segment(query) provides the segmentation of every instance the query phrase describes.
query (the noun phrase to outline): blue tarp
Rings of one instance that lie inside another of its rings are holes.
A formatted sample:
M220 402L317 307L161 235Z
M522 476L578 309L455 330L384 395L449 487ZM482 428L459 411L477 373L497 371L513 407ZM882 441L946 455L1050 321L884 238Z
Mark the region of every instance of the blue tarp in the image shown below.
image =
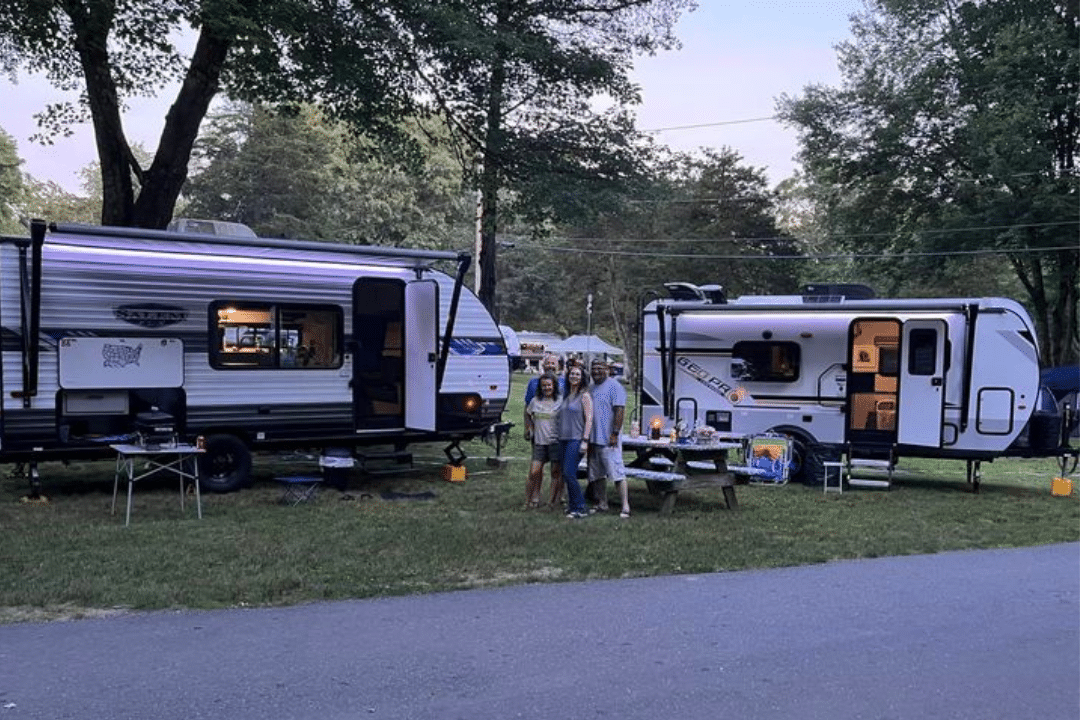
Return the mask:
M1041 374L1041 382L1054 396L1057 401L1071 393L1080 392L1080 365L1073 366L1064 366L1044 369Z

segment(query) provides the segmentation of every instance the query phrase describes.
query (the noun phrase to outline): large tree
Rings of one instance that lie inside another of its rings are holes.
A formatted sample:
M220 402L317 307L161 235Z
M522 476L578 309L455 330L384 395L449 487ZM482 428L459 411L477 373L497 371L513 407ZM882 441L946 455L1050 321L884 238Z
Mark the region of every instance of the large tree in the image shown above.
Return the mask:
M14 139L0 127L0 232L16 232L20 231L18 212L24 198L25 186L20 168L22 161L19 157Z
M92 122L100 162L103 196L102 223L159 228L166 226L186 178L192 147L210 103L223 87L234 97L288 103L317 100L336 114L374 131L393 132L392 119L410 105L403 75L388 54L392 22L382 2L350 3L333 0L134 0L122 4L111 0L7 0L0 4L0 69L14 77L18 69L43 73L57 88L79 92L80 101L49 106L38 116L45 140L88 118ZM122 122L123 107L129 97L154 94L172 80L181 80L152 162L145 168L133 156ZM191 56L184 58L172 39L192 30L198 34Z
M414 163L401 163L380 144L353 136L342 123L331 121L313 107L305 106L297 113L282 113L244 103L233 103L209 116L206 130L195 147L195 168L184 192L187 216L213 217L247 224L262 236L324 238L354 243L449 249L467 248L472 236L475 210L454 160L415 131L422 158Z
M627 107L637 101L637 91L628 78L633 56L674 44L671 29L680 12L693 4L688 0L451 0L437 3L415 0L400 14L408 31L405 52L433 110L442 114L455 134L463 167L472 177L481 198L480 300L496 313L496 238L501 218L504 223L516 213L535 224L596 209L579 201L581 197L602 198L601 188L617 189L628 177L640 171L636 135ZM595 109L600 97L609 103L608 110Z
M728 148L688 153L650 155L646 180L639 180L617 205L584 221L559 227L556 235L542 240L521 237L510 251L502 254L500 265L505 274L500 293L506 321L517 327L541 327L569 334L586 331L588 294L593 296L592 329L625 348L637 347L637 319L640 303L663 292L664 283L672 281L721 285L732 295L794 292L799 261L785 258L795 253L795 241L777 227L774 198L763 170L745 165L739 154Z
M34 217L61 218L75 222L93 222L96 207L100 207L100 193L96 195L97 203L90 197L75 195L66 191L55 183L38 181L20 169L23 161L18 155L16 143L4 130L0 129L0 232L25 236L29 219ZM90 167L82 170L84 181L89 180ZM94 196L94 188L84 182L84 187L90 195Z
M967 260L948 253L992 251L1011 267L1027 295L1047 362L1075 362L1080 348L1077 325L1078 271L1077 231L1080 226L1077 161L1080 150L1080 27L1076 0L870 0L864 13L853 17L853 39L839 46L842 87L809 86L801 96L781 98L780 113L801 132L803 163L825 209L829 234L838 248L887 258L870 261L867 272L891 282L894 290L912 286L904 278L920 278L920 284L938 284ZM971 264L966 271L989 280Z

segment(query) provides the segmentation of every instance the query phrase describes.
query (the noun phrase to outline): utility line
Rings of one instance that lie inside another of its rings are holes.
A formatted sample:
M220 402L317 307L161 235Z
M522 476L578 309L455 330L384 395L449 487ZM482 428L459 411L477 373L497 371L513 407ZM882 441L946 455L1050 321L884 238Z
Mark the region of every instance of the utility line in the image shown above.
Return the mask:
M640 130L640 132L651 133L713 127L769 121L777 121L782 118L778 115L771 116L693 124L671 126ZM979 85L965 86L965 91L969 93L980 90L992 89L1000 91L1004 87L998 82ZM1075 92L1050 96L1046 95L1040 95L1040 99L1044 101L1073 100L1076 96ZM900 99L909 99L916 96L910 93L900 94Z
M801 261L855 259L885 259L933 257L976 256L1011 254L1021 254L1030 255L1069 250L1076 251L1080 249L1075 246L1059 246L1044 248L1024 248L931 252L885 253L851 253L808 255L726 255L679 253L623 251L579 248L559 246L544 246L544 251L593 255L650 258L712 260L766 261Z
M655 237L647 238L638 237L634 238L567 237L562 236L550 238L554 240L576 243L704 243L727 242L789 242L799 240L794 234L784 236L750 237L737 236L700 238L684 237L662 238ZM974 226L955 228L916 230L898 234L937 235L964 232L975 232L1072 226L1080 225L1080 220L1053 222L982 226ZM891 238L897 236L898 232L873 232L875 233L826 234L827 239ZM527 236L501 236L513 242L537 245L543 244Z
M659 205L704 204L742 201L775 202L777 190L765 191L758 193L691 198L638 198L626 200L630 205ZM945 178L941 181L956 184L994 184L1006 179L1041 176L1045 177L1045 173L1037 172L1019 172L988 177L977 177L973 176ZM1057 181L1076 182L1080 181L1080 174L1075 171L1064 172L1057 178L1045 178L1051 182ZM813 183L811 189L846 188L844 183Z
M715 122L656 128L639 130L640 132L651 133L656 133L668 131L694 129L760 122L777 120L778 116L774 116Z

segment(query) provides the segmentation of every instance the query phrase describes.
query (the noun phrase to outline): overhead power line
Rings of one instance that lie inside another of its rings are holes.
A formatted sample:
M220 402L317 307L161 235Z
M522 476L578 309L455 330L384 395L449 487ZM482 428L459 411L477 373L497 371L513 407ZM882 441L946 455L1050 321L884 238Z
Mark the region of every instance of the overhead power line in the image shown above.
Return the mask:
M544 251L611 256L650 258L657 257L672 259L761 261L809 261L855 259L924 258L961 256L975 256L1017 254L1032 255L1067 250L1080 251L1076 246L1059 246L1043 248L993 249L981 250L929 252L883 253L855 253L783 255L708 254L626 251L580 248L560 246L544 246Z
M652 133L681 130L695 129L760 122L771 121L777 120L778 116L773 116L714 122L647 129L645 129L640 132Z
M793 235L750 237L740 236L710 237L558 237L553 239L572 243L639 244L671 243L682 244L726 242L789 242L799 240ZM1080 226L1080 220L1071 220L1043 223L1033 223L928 229L907 231L908 235L939 235L964 232L977 232L1028 229L1068 226ZM872 232L874 233L827 234L827 239L894 238L899 232ZM513 242L539 245L539 242L526 236L513 236Z

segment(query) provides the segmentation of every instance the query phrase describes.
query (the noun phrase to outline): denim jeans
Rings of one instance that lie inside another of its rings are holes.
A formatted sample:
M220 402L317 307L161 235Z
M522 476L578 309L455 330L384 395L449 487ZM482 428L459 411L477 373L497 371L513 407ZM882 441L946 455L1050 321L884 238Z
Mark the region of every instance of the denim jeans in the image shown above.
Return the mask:
M586 512L585 502L578 479L578 467L581 457L581 439L572 439L559 441L562 464L563 479L566 487L568 502L568 512Z

